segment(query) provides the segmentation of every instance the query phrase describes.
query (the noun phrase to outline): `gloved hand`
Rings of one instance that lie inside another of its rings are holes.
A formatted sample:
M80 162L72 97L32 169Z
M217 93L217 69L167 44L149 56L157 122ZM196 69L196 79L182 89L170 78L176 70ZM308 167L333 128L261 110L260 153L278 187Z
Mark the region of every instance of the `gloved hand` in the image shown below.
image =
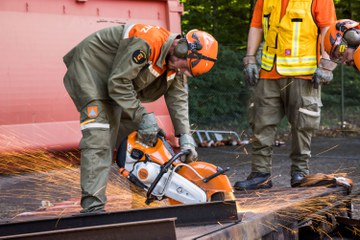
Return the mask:
M244 68L243 70L244 72L246 83L250 86L254 86L257 84L259 77L259 69L256 63L256 57L254 56L247 55L247 56L243 58Z
M140 123L137 136L139 141L149 146L153 146L156 144L157 140L157 133L161 130L157 124L157 122L154 113L148 113L144 114Z
M314 74L312 78L313 87L318 90L319 84L327 84L333 79L333 75L332 71L336 68L337 64L336 63L332 61L327 59L321 58L317 69Z
M196 161L198 156L196 149L195 151L196 144L193 138L190 134L184 134L180 136L179 142L181 150L189 149L190 151L190 153L182 158L181 161L187 163L189 163L193 161Z

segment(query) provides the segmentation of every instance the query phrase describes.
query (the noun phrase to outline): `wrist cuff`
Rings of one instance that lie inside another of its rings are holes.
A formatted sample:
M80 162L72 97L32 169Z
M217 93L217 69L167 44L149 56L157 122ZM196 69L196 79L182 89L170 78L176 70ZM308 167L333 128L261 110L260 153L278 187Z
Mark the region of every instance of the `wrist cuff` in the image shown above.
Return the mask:
M197 145L194 140L192 136L189 134L182 134L179 139L179 142L180 146L189 145L190 145L194 147L198 146Z

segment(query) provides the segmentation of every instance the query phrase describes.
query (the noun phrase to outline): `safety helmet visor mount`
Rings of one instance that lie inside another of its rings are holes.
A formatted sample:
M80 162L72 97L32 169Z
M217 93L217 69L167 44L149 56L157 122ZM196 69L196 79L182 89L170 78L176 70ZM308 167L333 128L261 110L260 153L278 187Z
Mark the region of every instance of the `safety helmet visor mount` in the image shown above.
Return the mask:
M190 63L191 63L190 65L191 69L195 67L196 67L196 66L201 60L205 60L215 62L218 60L216 59L214 59L203 55L196 50L193 51L189 54L187 56L188 59L190 59Z
M184 38L179 40L178 44L175 48L174 52L175 56L181 58L186 59L189 71L193 77L204 73L209 71L213 66L216 61L217 54L218 50L218 44L216 40L209 34L205 32L195 29L188 32Z
M330 59L338 63L340 63L342 62L342 58L344 54L344 53L348 48L352 48L347 44L346 40L345 40L342 38L340 43L338 44L334 44L330 55Z

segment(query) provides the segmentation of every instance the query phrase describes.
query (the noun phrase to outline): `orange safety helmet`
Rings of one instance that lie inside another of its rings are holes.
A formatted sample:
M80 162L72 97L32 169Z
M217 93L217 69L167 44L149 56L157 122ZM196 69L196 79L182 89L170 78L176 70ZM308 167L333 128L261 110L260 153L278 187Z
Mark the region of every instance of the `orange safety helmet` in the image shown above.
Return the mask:
M360 47L358 47L355 51L353 55L354 65L355 68L359 71L360 71Z
M218 43L214 37L208 33L200 30L195 29L190 31L186 34L185 38L180 40L174 51L175 56L182 58L186 58L189 69L192 75L195 76L208 72L212 68L214 64L217 60L218 47Z
M360 26L358 22L348 19L341 19L332 24L326 33L324 39L324 46L325 50L329 55L332 60L336 60L336 57L333 55L338 51L342 53L345 49L349 47L355 49L354 56L354 61L356 69L360 69L360 47L359 49L360 41Z

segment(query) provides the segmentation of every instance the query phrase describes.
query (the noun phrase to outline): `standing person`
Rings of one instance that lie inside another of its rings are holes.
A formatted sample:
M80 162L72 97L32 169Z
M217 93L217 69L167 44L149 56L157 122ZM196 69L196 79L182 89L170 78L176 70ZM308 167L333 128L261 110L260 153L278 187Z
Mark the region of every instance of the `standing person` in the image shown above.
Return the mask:
M67 67L67 71L64 77L64 84L76 107L80 114L80 125L82 133L82 138L80 143L81 155L81 199L82 213L103 211L106 203L106 186L114 149L117 145L119 128L125 128L129 132L138 130L138 138L147 145L153 145L156 141L156 135L160 131L154 113L148 113L141 102L152 102L164 96L175 130L175 134L179 139L180 149L190 149L191 153L187 157L186 161L191 161L197 158L194 141L190 133L188 113L188 94L184 85L184 76L195 76L208 72L213 66L216 60L218 48L218 43L210 34L197 30L190 30L184 38L161 27L144 24L128 24L106 28L91 34L64 56L64 61Z
M285 115L291 125L292 142L291 157L291 187L297 187L305 176L309 174L309 163L312 132L319 127L321 102L320 93L321 88L320 83L329 83L332 79L332 71L336 66L322 49L322 39L328 28L336 19L334 4L332 0L258 0L255 6L248 36L247 55L243 58L245 78L249 86L255 86L253 101L250 106L250 122L254 135L251 172L246 180L236 182L234 188L238 190L272 188L271 174L273 145L275 139L276 127ZM257 66L255 55L264 35L264 44L261 57L261 67L260 74Z
M341 19L331 25L329 29L325 35L324 42L325 51L329 54L331 60L351 66L352 66L360 72L360 27L359 22L354 21L349 19Z

